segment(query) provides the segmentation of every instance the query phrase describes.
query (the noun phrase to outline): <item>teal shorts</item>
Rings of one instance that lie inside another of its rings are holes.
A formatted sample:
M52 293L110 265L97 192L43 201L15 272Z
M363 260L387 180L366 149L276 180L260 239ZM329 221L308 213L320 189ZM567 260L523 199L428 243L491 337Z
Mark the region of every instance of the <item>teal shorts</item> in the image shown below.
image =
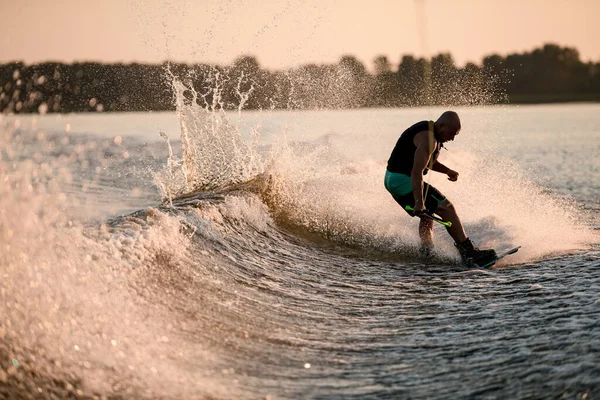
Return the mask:
M404 208L407 206L414 207L414 197L412 189L411 177L407 175L398 173L393 173L386 170L384 183L385 187L399 205L410 215L413 214ZM424 182L424 193L428 193L425 199L425 207L428 212L432 214L436 212L442 202L447 201L446 197L434 187Z

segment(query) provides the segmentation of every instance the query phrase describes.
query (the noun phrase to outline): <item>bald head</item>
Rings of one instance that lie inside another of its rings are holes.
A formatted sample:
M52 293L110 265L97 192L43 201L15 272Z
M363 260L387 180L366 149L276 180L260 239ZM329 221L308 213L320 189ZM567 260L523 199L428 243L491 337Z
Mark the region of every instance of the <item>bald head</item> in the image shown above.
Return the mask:
M443 142L452 141L459 132L461 128L461 124L460 119L457 113L453 111L446 111L439 117L435 123L435 128L438 139Z
M460 119L457 113L453 111L446 111L440 116L436 122L436 123L450 127L451 127L457 130L460 130L461 126Z

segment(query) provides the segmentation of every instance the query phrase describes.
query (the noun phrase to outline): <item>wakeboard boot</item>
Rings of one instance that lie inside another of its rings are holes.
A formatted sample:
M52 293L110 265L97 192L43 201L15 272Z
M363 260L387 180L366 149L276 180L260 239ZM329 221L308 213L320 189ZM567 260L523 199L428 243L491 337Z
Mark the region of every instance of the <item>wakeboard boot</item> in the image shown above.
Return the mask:
M464 262L464 263L468 265L479 266L485 265L494 260L497 256L496 251L492 249L481 250L473 245L473 244L468 237L466 240L460 243L455 243L455 245L459 251Z

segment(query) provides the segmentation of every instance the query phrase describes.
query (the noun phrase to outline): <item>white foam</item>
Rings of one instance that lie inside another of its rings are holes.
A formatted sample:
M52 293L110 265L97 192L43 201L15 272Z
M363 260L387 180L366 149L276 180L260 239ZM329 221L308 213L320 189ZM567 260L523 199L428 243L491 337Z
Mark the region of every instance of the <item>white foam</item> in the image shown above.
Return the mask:
M0 329L3 345L9 346L11 354L42 376L62 378L72 375L83 380L84 392L115 393L118 387L143 387L149 396L169 394L186 397L197 392L197 382L201 382L208 393L218 393L216 380L203 379L205 370L188 371L180 366L180 360L196 359L208 366L212 361L212 355L200 345L186 344L185 355L180 352L181 339L173 327L176 320L171 318L166 322L147 275L155 268L191 264L187 249L188 241L177 219L157 211L151 212L147 224L131 219L123 223L120 230L86 228L69 219L64 209L66 196L56 188L68 174L62 160L45 159L41 166L30 160L21 160L22 150L15 131L3 125L0 130L3 154L0 164L0 316ZM54 176L54 170L63 168L62 176ZM181 385L183 378L188 385Z
M389 246L391 242L401 246L414 246L418 243L417 221L404 213L383 187L384 161L356 155L355 149L361 145L369 149L368 138L346 140L342 136L333 142L298 148L285 143L280 144L268 171L276 179L282 206L301 224L332 235L340 235L339 239ZM511 258L511 262L523 262L537 259L553 253L561 253L586 248L588 244L597 239L590 229L578 222L578 209L554 196L547 190L527 178L515 163L505 159L484 156L468 150L459 150L444 154L444 162L460 172L459 182L449 182L443 174L431 173L425 179L441 190L454 203L465 226L466 233L482 248L494 248L502 250L521 245L522 249ZM450 238L442 227L435 225L435 234L439 250L448 256L456 255Z
M217 74L211 77L214 81L214 88L205 93L198 94L194 89L190 89L174 77L173 82L182 146L182 154L179 160L170 157L166 168L154 176L163 198L168 199L197 190L211 190L229 184L244 182L261 171L262 163L255 148L258 137L254 135L250 144L246 142L237 125L231 124L226 116L221 99L220 76ZM212 96L212 102L206 103L206 96ZM250 131L251 136L257 131Z
M390 250L417 246L419 242L417 231L418 220L405 214L383 187L385 163L395 139L389 137L395 119L418 118L427 110L410 110L403 114L398 111L366 113L361 119L367 125L347 132L338 130L349 123L330 127L327 133L310 140L299 137L289 140L286 135L288 124L283 124L281 132L271 132L275 137L271 151L262 163L256 149L260 131L242 132L243 120L233 125L223 110L216 91L212 104L199 105L196 94L192 92L192 102L184 99L185 86L175 79L174 84L184 152L177 174L186 177L187 186L181 187L182 179L161 180L171 185L167 191L180 194L191 188L212 188L240 182L264 172L268 188L266 197L274 212L284 214L290 220L337 240L371 245ZM480 135L470 133L467 147L458 147L449 152L442 152L441 161L460 172L459 182L449 183L444 175L431 173L425 178L454 202L468 234L481 247L503 250L520 244L523 248L510 260L518 262L534 260L552 254L582 249L595 240L593 232L578 221L578 211L526 176L514 162L495 156L491 142ZM483 110L482 121L470 121L482 129L497 130L506 114L502 109ZM443 227L435 225L435 234L438 251L450 257L457 257L452 241ZM332 121L345 121L347 112L334 111ZM379 128L378 118L384 121L385 135L368 132ZM327 117L321 113L305 112L304 119ZM300 118L295 116L290 123L298 122Z

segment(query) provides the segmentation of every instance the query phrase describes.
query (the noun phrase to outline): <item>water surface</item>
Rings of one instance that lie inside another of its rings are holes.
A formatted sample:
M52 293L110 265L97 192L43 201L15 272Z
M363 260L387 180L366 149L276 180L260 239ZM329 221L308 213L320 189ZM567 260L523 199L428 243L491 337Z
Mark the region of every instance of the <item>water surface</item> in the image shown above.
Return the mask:
M178 113L2 116L1 192L0 321L0 394L8 398L21 395L138 398L567 398L600 397L600 301L599 198L600 106L586 104L458 109L464 129L439 160L461 173L456 184L435 173L427 178L454 202L470 237L482 247L504 249L518 245L523 248L488 271L470 271L460 265L458 254L443 227L435 226L436 256L434 262L418 259L417 221L400 210L383 187L384 165L400 132L416 121L435 118L444 110L427 108L341 111L286 111L213 114L194 106L179 104ZM209 190L190 190L197 182L215 182ZM170 151L161 131L170 139Z

